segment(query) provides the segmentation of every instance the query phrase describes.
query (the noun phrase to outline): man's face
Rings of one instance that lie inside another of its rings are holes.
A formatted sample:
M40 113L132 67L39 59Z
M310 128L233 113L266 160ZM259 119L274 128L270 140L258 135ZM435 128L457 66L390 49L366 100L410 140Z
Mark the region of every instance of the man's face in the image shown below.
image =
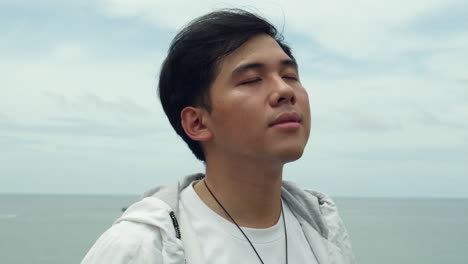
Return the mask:
M210 88L210 97L212 105L212 110L207 121L207 125L213 134L213 139L209 144L216 149L216 153L228 154L232 157L249 158L271 162L277 162L284 163L298 159L302 154L308 139L310 128L310 112L307 92L300 83L297 68L289 56L285 53L274 39L267 35L262 34L254 37L223 59L219 66L219 73Z

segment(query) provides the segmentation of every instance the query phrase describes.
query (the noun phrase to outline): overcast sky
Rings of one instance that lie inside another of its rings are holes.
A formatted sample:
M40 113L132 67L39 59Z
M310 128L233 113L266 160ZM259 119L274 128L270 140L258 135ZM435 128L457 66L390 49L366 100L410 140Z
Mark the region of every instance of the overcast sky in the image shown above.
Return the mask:
M78 1L45 0L41 1L0 0L0 193L54 193L139 194L155 184L172 182L187 174L203 171L203 167L171 128L156 97L157 73L172 38L183 25L195 17L221 7L248 7L267 17L282 30L300 65L302 81L309 93L313 120L311 136L303 159L285 166L284 179L297 181L301 186L338 196L464 197L468 197L468 2L464 0L410 0L379 1L371 0L341 1L332 0L246 1L181 1L136 0Z

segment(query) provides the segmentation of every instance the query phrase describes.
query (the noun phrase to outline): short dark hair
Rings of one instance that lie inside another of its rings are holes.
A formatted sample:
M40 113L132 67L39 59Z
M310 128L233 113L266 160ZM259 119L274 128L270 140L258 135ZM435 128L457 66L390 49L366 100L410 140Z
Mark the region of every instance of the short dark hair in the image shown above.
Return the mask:
M162 65L159 78L159 96L163 108L171 124L177 133L187 144L195 156L200 160L205 161L205 156L200 143L189 138L186 134L181 124L181 112L186 106L202 107L211 113L210 87L219 71L219 64L223 57L229 54L253 37L260 34L266 34L274 38L286 54L294 60L290 47L283 43L283 37L272 24L265 19L251 12L239 9L221 9L207 14L194 20L184 27L175 37L171 43L167 56Z

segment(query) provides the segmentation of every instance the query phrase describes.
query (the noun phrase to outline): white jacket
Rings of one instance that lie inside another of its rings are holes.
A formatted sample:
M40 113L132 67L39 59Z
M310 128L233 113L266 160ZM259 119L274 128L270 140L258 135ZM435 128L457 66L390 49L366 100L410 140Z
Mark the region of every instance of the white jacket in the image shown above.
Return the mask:
M179 196L181 191L194 181L203 178L204 174L195 174L185 178L177 184L157 186L144 194L145 198L129 207L119 219L99 238L80 264L141 264L145 263L158 264L178 264L205 263L201 251L197 250L200 246L188 220L178 214L179 210ZM319 264L342 264L355 263L350 241L348 234L337 210L336 204L327 196L319 192L299 189L294 183L283 181L282 198L288 205L302 227L305 236ZM195 250L186 251L193 253L186 256L184 248L190 248Z

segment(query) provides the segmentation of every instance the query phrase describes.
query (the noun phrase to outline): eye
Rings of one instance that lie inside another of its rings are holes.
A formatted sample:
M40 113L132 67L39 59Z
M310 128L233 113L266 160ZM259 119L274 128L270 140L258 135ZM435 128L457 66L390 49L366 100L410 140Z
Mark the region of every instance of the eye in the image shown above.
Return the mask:
M299 81L298 77L294 75L286 75L281 78L291 80L298 81Z
M240 83L238 84L240 85L244 85L253 84L262 80L259 78L253 78L255 79L250 79L243 81Z

